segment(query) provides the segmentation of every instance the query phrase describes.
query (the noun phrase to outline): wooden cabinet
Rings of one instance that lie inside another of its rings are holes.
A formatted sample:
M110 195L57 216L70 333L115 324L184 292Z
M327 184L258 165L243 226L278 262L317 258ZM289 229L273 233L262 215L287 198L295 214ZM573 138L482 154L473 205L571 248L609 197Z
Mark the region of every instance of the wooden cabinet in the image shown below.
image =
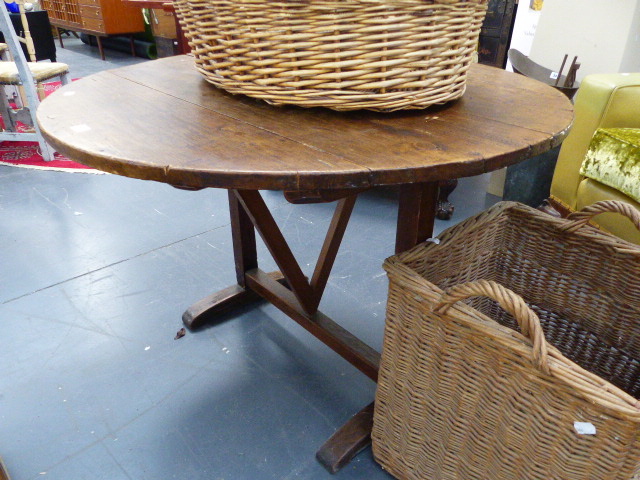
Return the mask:
M150 10L150 18L151 30L153 34L157 50L158 57L161 58L179 54L179 46L177 30L177 24L174 12L155 8Z
M188 42L180 25L175 16L175 11L172 3L169 3L165 0L121 0L126 3L144 9L152 9L151 24L151 28L154 35L159 56L171 56L177 54L187 54L191 52Z
M479 62L483 64L504 68L507 60L507 52L510 41L515 19L515 12L518 4L517 0L490 0L486 16L481 31L479 41Z
M82 32L99 37L111 35L136 33L145 30L140 9L134 6L126 5L120 0L42 0L42 6L48 12L51 25L69 30Z

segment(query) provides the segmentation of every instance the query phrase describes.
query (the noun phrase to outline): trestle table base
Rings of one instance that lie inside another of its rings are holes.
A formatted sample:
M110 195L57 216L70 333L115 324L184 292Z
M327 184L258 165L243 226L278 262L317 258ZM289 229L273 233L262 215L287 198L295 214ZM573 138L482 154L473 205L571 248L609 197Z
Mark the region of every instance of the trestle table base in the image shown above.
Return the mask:
M359 191L353 194L346 190L337 195L314 192L313 196L298 193L286 195L287 199L304 199L300 203L308 203L310 198L335 200L335 196L340 196L311 280L306 278L259 192L254 190L229 190L229 203L237 284L213 294L195 303L184 312L183 321L188 328L194 329L215 321L228 312L261 299L267 300L348 361L373 381L377 381L380 354L318 310L318 307ZM429 238L432 234L437 201L438 182L401 185L396 239L396 253L403 251ZM370 443L374 407L373 402L355 415L321 447L316 456L319 462L331 473L337 472ZM281 272L264 273L258 266L255 231L260 234Z

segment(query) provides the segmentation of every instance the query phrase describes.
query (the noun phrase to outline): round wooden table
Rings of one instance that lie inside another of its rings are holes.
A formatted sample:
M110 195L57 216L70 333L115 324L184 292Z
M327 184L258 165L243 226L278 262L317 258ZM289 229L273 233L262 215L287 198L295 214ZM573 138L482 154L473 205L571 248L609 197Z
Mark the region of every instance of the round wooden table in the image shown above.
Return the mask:
M135 178L163 182L184 189L219 188L228 189L237 283L190 306L182 317L190 329L214 320L219 313L261 297L267 299L375 381L377 377L379 354L317 310L357 194L380 185L400 185L396 251L407 249L432 236L438 181L479 174L519 162L560 145L573 119L573 106L562 93L539 82L492 67L474 65L470 70L466 94L459 100L445 106L386 114L364 111L343 113L330 110L272 106L258 100L229 94L210 85L195 71L192 57L178 56L102 72L65 86L42 102L37 115L43 134L56 150L72 159L104 171ZM282 190L291 203L337 201L335 213L311 280L307 280L260 195L260 189ZM370 405L335 434L320 450L317 457L333 472L345 463L367 442L372 410ZM264 273L258 266L254 231L259 231L281 272Z

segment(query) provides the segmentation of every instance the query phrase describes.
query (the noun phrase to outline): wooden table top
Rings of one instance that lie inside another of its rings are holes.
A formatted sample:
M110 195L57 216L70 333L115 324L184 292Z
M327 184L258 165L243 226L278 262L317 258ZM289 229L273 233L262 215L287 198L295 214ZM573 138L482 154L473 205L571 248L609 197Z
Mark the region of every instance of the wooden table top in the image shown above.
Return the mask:
M475 175L515 163L557 146L565 137L573 118L573 107L564 95L551 87L525 77L491 67L474 65L469 74L467 90L462 99L442 107L391 113L379 113L366 111L338 112L320 108L276 107L248 97L231 95L206 82L195 69L193 57L177 56L102 72L69 84L49 96L38 109L37 117L45 138L61 153L78 162L112 173L192 188L211 187L249 189L305 190L351 188L432 181Z

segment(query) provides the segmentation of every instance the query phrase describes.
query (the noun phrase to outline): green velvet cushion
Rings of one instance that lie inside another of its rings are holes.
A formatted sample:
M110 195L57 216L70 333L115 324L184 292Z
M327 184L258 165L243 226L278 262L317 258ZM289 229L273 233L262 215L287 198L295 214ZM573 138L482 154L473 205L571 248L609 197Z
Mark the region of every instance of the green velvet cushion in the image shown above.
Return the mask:
M597 130L592 139L580 170L582 175L607 185L623 193L640 202L640 129L630 128L607 128Z

